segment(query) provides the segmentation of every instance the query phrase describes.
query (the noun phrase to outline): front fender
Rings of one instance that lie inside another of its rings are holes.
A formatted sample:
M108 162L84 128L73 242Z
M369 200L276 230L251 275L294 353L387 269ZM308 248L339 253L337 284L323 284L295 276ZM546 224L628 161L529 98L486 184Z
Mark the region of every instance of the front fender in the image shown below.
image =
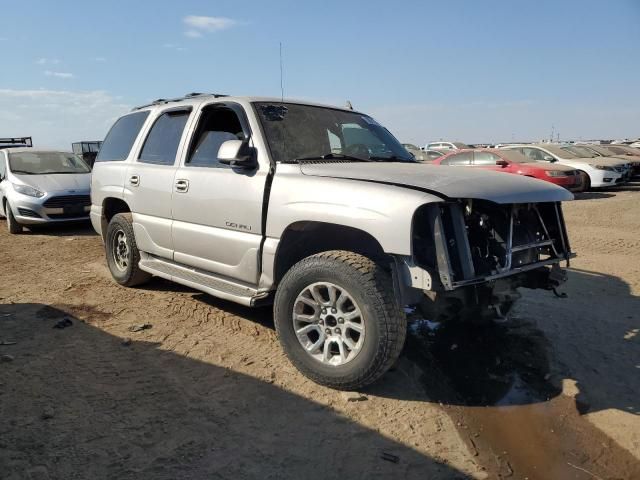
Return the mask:
M358 229L368 233L376 239L387 254L411 255L412 223L414 213L422 204L440 202L441 198L425 193L407 188L364 181L306 176L293 172L278 172L274 179L270 196L266 232L267 237L279 239L288 226L298 222L310 221L341 225Z

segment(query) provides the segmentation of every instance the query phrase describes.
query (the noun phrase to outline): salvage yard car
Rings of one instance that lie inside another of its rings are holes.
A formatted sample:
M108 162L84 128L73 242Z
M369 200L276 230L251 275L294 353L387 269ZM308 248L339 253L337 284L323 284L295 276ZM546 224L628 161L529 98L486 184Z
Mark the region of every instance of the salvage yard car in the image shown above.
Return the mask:
M562 164L579 170L583 192L593 188L608 187L624 183L628 180L630 173L630 164L620 159L600 157L593 158L584 154L573 153L560 145L550 144L527 144L523 145L510 145L502 148L518 151L533 161Z
M534 162L517 151L502 149L463 149L454 151L433 161L433 165L461 166L486 169L502 172L527 176L550 182L573 191L581 190L581 178L578 171L570 167L557 164L547 164L540 162Z
M247 306L273 303L276 332L289 359L302 373L317 383L340 389L357 389L373 382L392 366L403 348L408 325L403 306L418 306L431 320L491 319L505 314L518 296L517 287L553 289L566 279L560 264L572 257L560 203L573 197L565 188L522 176L427 165L416 162L389 131L368 115L356 111L296 101L192 94L185 97L159 101L137 108L117 120L105 138L93 169L91 221L105 243L106 260L114 280L131 288L156 275Z
M6 218L9 232L15 234L22 232L25 225L38 225L64 222L88 220L90 208L90 170L81 158L70 152L43 150L27 147L0 149L0 214Z

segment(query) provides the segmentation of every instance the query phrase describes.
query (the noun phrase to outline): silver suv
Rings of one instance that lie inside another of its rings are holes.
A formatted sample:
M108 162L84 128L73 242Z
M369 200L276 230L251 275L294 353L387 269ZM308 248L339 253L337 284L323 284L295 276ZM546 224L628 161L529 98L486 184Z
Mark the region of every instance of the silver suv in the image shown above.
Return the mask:
M103 143L93 170L91 220L104 239L108 265L114 279L125 287L141 284L156 275L250 307L273 302L275 326L284 350L294 365L313 381L338 389L356 389L375 381L394 363L404 346L407 324L403 306L418 306L429 320L486 319L506 314L517 297L517 287L553 289L565 279L559 263L572 257L559 202L573 198L567 190L539 180L485 171L465 170L417 163L388 130L364 113L303 102L193 94L182 98L156 101L136 109L117 120Z

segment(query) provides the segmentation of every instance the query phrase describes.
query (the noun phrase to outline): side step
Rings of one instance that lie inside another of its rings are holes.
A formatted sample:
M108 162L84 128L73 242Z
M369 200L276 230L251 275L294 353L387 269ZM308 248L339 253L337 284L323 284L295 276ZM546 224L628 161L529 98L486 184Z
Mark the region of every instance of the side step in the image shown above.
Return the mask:
M141 252L140 269L159 277L206 292L216 297L235 302L247 306L256 306L268 297L271 292L261 292L249 285L232 281L195 268L157 257Z

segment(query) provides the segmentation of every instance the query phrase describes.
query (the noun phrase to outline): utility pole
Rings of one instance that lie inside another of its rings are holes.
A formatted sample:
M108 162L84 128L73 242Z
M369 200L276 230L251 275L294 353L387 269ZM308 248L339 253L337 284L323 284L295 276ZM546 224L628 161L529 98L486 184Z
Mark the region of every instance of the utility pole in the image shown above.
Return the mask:
M550 143L553 143L554 135L555 128L553 124L552 125L550 139Z

